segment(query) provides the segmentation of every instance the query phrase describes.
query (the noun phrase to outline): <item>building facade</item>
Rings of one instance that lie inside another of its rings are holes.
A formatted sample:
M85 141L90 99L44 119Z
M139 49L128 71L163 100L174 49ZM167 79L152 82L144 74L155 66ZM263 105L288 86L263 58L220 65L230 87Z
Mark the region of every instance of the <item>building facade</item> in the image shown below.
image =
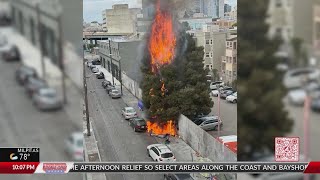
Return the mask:
M224 4L224 13L229 12L231 11L232 7L228 4Z
M138 53L142 51L138 49L143 45L142 41L134 39L132 40L126 40L115 39L111 40L103 41L98 41L99 53L101 60L102 64L116 79L120 80L120 69L123 74L125 74L133 80L137 82L141 81L141 74L140 70L141 62L141 58ZM111 48L111 57L110 54L110 46Z
M314 6L313 17L313 44L314 54L318 59L318 63L320 66L320 2Z
M48 57L54 64L59 65L60 37L62 32L59 29L59 17L62 13L61 4L57 1L43 1L35 2L37 1L17 0L11 0L11 15L14 27L35 46L39 48L42 52L44 56Z
M212 24L217 25L218 25L220 29L227 29L232 28L232 26L238 21L234 20L223 19L219 19L217 20L212 22Z
M136 22L137 20L137 14L141 13L141 9L139 8L129 8L128 4L116 4L112 6L112 9L107 9L102 13L104 21L105 23L106 21L106 29L107 27L109 33L133 33L133 34L137 32Z
M217 69L219 74L221 74L221 56L225 55L226 46L225 45L226 39L228 35L228 31L220 31L218 26L216 25L206 25L204 29L201 31L196 31L192 32L196 41L196 45L199 46L203 46L204 48L204 68L206 68L210 70Z
M225 54L226 55L222 56L222 63L221 68L222 80L226 83L230 85L237 79L237 37L235 36L230 36L226 41L226 49Z
M223 18L224 16L224 0L204 0L204 4L205 10L204 14L210 17L215 18Z
M192 29L190 30L202 30L204 25L206 25L208 23L212 22L212 18L210 17L200 17L198 18L184 18L179 20L180 23L185 22L187 22L188 23L190 28Z

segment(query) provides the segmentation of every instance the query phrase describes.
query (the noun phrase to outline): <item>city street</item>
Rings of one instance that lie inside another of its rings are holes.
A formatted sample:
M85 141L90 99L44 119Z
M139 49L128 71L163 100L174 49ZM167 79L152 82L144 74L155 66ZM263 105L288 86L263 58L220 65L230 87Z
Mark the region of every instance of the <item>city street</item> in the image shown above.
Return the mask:
M220 111L221 119L223 123L223 126L220 132L220 136L235 135L237 135L237 104L233 104L225 100L221 99L220 100ZM212 111L211 114L216 115L218 115L218 97L210 97L212 98L214 102L214 106ZM216 131L208 131L211 135L216 136L218 136L218 132Z
M1 147L40 147L40 161L73 161L64 151L65 146L64 141L72 131L81 131L80 120L78 125L74 119L79 116L72 117L64 110L53 112L40 112L33 106L31 100L26 96L24 87L17 84L14 74L19 64L17 63L7 63L0 59L0 80L1 84L0 89L0 141ZM12 180L31 180L55 179L78 180L82 178L82 174L69 174L61 176L39 175L21 176L9 175L1 175L1 179Z
M89 68L87 68L88 97L90 117L92 119L93 129L98 142L98 147L102 161L124 161L141 161L150 162L151 160L147 153L146 147L151 144L157 143L154 138L145 133L140 133L134 132L132 128L128 125L128 121L124 120L121 114L121 108L126 106L122 99L111 99L101 85L102 80L98 80L91 72ZM116 175L106 174L107 180L122 180L120 179L133 180L152 179L154 180L163 179L163 175L140 175L130 174Z

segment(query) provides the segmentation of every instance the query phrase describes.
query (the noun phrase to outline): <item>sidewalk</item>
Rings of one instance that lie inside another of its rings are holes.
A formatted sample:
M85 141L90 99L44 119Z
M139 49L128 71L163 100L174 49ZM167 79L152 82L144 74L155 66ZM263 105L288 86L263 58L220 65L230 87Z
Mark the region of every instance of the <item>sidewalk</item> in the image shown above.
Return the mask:
M75 69L80 67L74 63L74 69L69 72L68 70L69 77L73 77L73 79L68 78L65 80L66 86L66 92L68 103L64 107L65 112L68 114L69 118L76 126L80 131L82 128L80 119L82 114L80 110L82 109L80 100L83 99L79 88L81 88L80 82L80 69ZM22 60L22 64L35 68L40 77L42 77L42 71L40 51L32 44L14 29L10 27L0 28L0 33L8 38L9 43L14 44L19 48L21 54ZM58 67L51 62L48 58L45 58L46 80L49 86L55 88L60 97L62 97L62 74ZM69 63L73 62L78 59L73 60L65 60ZM79 81L75 83L72 81L79 77ZM67 52L69 59L73 53ZM79 84L80 86L76 88L75 84ZM78 74L75 73L78 72Z

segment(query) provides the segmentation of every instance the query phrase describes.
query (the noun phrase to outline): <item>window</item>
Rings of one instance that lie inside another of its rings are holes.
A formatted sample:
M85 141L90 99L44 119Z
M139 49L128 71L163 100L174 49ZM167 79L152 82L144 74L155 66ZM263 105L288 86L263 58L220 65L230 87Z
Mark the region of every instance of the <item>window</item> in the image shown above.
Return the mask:
M206 53L206 57L210 57L209 53Z
M213 40L211 38L210 43L211 44L213 44Z
M237 63L237 58L235 57L233 57L233 63Z
M233 71L233 75L236 76L237 75L237 71Z
M213 57L213 52L211 52L210 55L210 57Z
M209 40L206 40L206 44L209 44Z
M233 49L237 49L237 42L233 42Z

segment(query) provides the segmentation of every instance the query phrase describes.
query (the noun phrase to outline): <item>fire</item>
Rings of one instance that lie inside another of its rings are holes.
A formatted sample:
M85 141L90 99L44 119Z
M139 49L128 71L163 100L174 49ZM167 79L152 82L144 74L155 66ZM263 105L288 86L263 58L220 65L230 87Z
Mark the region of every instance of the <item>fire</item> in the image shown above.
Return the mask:
M158 0L156 6L156 13L154 21L151 28L151 35L149 45L149 50L151 57L151 62L152 72L154 72L155 73L160 66L166 64L170 64L172 61L174 57L174 53L176 44L176 38L174 33L173 26L172 15L168 12L161 10L160 5L160 0Z
M150 38L148 48L151 58L150 62L152 71L155 75L159 75L159 68L163 65L172 63L174 58L176 43L176 39L173 27L173 21L171 13L165 9L161 9L160 4L160 0L157 0L155 17L152 25L151 30ZM162 135L169 134L173 136L176 135L176 130L175 125L173 120L169 120L165 122L155 122L147 121L147 131L153 134ZM167 90L165 84L163 80L161 80L161 92L163 98L166 94ZM151 97L154 96L154 88L149 89L149 94ZM163 108L160 108L156 111L163 111Z
M168 134L172 136L176 135L176 129L174 124L172 120L170 120L163 124L159 124L161 123L155 122L147 121L147 132L154 134L161 135L163 135Z

